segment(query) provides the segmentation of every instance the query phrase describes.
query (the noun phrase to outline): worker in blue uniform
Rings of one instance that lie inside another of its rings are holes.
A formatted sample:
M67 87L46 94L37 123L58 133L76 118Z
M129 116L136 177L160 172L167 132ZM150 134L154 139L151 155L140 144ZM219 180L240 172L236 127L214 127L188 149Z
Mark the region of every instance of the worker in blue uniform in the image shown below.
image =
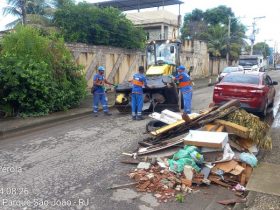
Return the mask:
M189 114L191 113L192 97L192 84L190 76L186 73L186 69L185 66L182 65L177 68L178 73L174 79L179 82L179 88L181 92L183 95L184 109L184 113Z
M142 114L143 102L143 87L147 87L147 83L146 78L144 74L144 68L143 66L139 66L139 72L133 75L132 86L131 102L132 114L132 119L135 120L143 120Z
M99 66L98 69L98 73L94 75L93 80L93 91L92 89L93 97L93 108L94 116L97 117L98 115L98 110L99 102L101 102L103 109L104 115L110 116L111 114L108 109L108 101L107 97L104 84L115 85L107 81L104 75L105 69L103 66Z

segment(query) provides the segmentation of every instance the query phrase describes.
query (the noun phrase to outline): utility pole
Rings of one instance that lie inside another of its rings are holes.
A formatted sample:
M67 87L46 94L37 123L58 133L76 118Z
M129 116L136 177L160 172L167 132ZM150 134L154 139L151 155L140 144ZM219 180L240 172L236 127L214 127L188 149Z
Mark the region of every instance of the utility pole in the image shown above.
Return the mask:
M251 38L250 36L251 44L250 55L253 55L253 48L255 40L255 35L257 31L256 26L256 20L259 19L265 18L265 16L260 16L262 17L255 17L253 18L252 29L253 27L252 31Z

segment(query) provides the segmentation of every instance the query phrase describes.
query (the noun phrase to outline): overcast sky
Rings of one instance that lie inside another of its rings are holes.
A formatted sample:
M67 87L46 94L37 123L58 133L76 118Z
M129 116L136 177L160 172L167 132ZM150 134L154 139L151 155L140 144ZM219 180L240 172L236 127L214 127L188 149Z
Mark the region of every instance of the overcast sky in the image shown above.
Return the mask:
M280 46L280 4L275 0L258 1L256 0L181 0L185 3L181 7L181 14L183 15L190 12L196 8L200 9L204 11L208 9L216 7L220 5L224 5L232 8L232 10L235 14L236 17L240 17L240 21L247 26L251 26L253 21L253 17L258 17L265 16L265 18L256 21L259 32L256 36L256 42L265 41L272 47L276 44ZM5 25L13 19L12 17L3 17L0 10L0 30L5 30ZM174 13L178 15L179 11L178 6L166 6L165 9ZM1 10L5 5L5 0L0 0L0 6ZM248 30L247 35L251 34L252 28L253 27L249 27ZM100 2L100 0L87 0L87 2Z

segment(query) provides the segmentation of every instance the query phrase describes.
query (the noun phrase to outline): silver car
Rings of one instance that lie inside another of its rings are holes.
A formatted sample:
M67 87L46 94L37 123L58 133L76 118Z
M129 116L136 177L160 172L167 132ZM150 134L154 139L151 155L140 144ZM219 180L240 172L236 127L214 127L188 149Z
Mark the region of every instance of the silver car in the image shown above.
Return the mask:
M243 67L241 66L227 66L229 67L225 67L222 72L218 75L217 82L220 82L224 77L225 76L230 73L233 72L237 72L244 71Z

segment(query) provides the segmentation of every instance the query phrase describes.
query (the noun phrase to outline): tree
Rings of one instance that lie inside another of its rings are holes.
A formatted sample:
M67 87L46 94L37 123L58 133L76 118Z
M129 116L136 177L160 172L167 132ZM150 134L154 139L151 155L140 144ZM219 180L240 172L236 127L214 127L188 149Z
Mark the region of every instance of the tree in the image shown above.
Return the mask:
M7 0L7 2L8 6L4 8L3 13L3 15L7 15L10 14L15 16L19 18L17 20L12 22L12 23L10 24L15 25L21 21L21 22L24 26L26 23L26 14L27 1L25 0Z
M245 41L244 40L246 37L245 32L246 30L244 25L240 24L238 24L238 22L234 17L233 20L231 22L231 31L229 43L229 50L230 60L238 60L239 56L241 53L241 51L242 47L246 45Z
M227 31L225 27L219 25L215 25L211 27L208 30L207 36L208 44L207 43L208 50L211 56L218 58L220 65L220 59L222 55L223 51L225 51L227 47ZM219 65L218 66L218 73L220 72Z
M230 55L230 60L237 60L241 51L244 42L243 40L245 37L245 26L239 23L237 18L235 18L234 14L230 8L225 6L220 6L212 9L209 9L204 12L198 9L194 9L191 13L186 14L184 18L184 22L183 26L181 30L183 39L188 39L190 38L203 40L207 42L213 42L213 40L220 40L220 36L215 38L207 33L210 31L213 31L213 28L219 28L223 27L223 30L228 32L228 25L230 21L230 37L227 33L224 34L226 42L228 46L220 52L220 57L225 57L228 50ZM208 38L211 37L211 40Z
M204 20L204 14L202 10L198 9L194 9L191 13L187 13L184 18L184 21L182 29L181 28L182 37L185 39L193 38L194 39L203 39L201 35L203 33L207 30L207 24Z
M257 54L265 56L263 57L265 58L270 55L270 52L269 45L264 42L258 42L260 43L256 43L253 47L253 54Z
M208 24L213 25L222 24L227 25L228 23L228 17L234 17L234 13L232 12L231 8L227 7L222 5L212 9L207 9L204 14L205 20Z
M19 18L5 26L10 28L15 26L19 24L27 25L27 24L35 26L49 26L52 13L51 11L52 9L51 5L49 4L47 0L7 0L8 6L4 8L3 13L5 15L10 14L15 16Z
M75 5L75 0L52 0L51 3L55 9L62 9L62 8Z
M143 48L145 44L145 35L144 31L140 28L135 27L132 22L125 17L118 9L112 8L98 8L91 5L87 3L80 3L77 5L71 5L62 8L56 11L53 22L61 31L65 40L68 42L79 42L88 44L103 45L109 45L118 47L129 48Z

